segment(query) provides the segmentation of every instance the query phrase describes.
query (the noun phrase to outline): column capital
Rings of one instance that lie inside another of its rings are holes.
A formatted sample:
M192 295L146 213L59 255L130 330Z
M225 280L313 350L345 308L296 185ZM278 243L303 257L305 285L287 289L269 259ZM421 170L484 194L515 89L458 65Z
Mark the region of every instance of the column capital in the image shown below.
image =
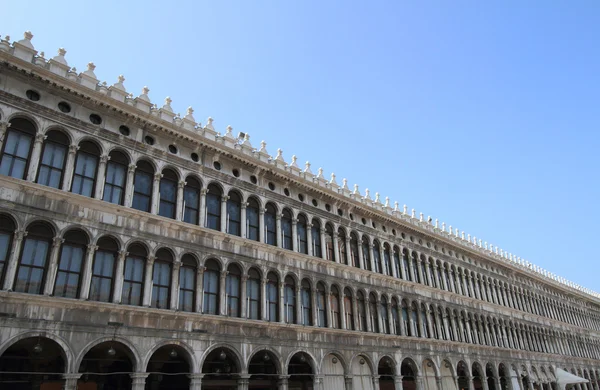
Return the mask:
M227 195L222 195L221 200L222 202L226 202L231 198Z
M159 181L163 176L163 174L159 172L157 173L155 173L154 176L154 181Z
M70 145L69 146L69 154L74 154L78 151L80 147L76 144L72 144Z
M11 127L11 123L9 122L4 121L0 121L0 132L4 132L5 131L10 127Z
M147 264L152 265L154 262L156 258L154 255L149 255L148 257L147 255L146 262Z
M40 132L37 132L35 136L35 143L40 143L44 141L47 137L44 133Z
M178 188L184 188L187 183L186 181L182 180L181 179L178 183Z
M106 154L105 154L100 157L100 163L102 164L106 164L111 158L111 156Z
M133 164L129 164L128 168L128 172L130 173L133 173L137 167L136 165L132 163Z
M200 190L200 194L202 195L206 195L208 193L208 189L207 188L203 188Z
M16 231L15 232L15 238L19 240L21 240L27 236L28 234L29 233L25 230L18 230Z
M96 245L92 244L88 244L87 247L87 251L90 252L95 252L99 247Z
M264 215L266 211L266 209L261 207L259 210L259 214L262 215Z
M174 262L173 263L173 270L177 271L181 267L182 263L181 261L176 261Z
M124 258L130 253L124 250L122 250L118 252L120 258Z
M64 241L63 237L57 236L53 238L53 247L56 247L61 245Z
M83 375L80 373L64 373L66 374L62 374L63 379L68 380L74 380L78 379Z

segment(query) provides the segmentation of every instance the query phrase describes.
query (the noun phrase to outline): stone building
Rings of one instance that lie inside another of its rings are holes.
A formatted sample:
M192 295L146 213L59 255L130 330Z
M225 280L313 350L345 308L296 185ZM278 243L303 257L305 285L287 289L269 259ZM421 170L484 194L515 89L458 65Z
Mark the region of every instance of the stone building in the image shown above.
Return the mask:
M150 101L147 87L136 98L126 91L122 75L113 86L98 81L92 63L81 74L68 65L63 48L49 60L33 48L31 32L12 44L7 36L0 44L0 389L219 389L362 390L380 389L457 390L555 390L563 387L565 371L589 381L575 385L577 390L598 390L600 367L600 296L454 229L370 195L323 177L323 172L313 173L309 164L299 169L295 157L286 162L281 151L271 157L264 142L256 149L247 134L234 135L230 126L222 136L214 129L211 117L203 126L194 119L191 107L183 118L173 112L168 97L160 109Z

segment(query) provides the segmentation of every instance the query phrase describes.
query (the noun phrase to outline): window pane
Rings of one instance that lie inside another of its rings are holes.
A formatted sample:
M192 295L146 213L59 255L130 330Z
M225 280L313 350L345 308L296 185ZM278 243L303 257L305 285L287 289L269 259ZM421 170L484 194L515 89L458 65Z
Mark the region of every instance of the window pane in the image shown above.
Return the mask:
M15 283L15 291L36 294L41 294L49 245L47 241L31 238L27 238L25 241Z
M58 272L54 292L56 296L72 298L76 298L78 292L80 273L84 255L84 250L82 247L67 245L63 245L61 253Z
M30 135L15 131L11 131L9 130L5 140L4 150L0 164L0 174L9 176L21 179L25 178L25 170L29 156L30 147L32 138Z

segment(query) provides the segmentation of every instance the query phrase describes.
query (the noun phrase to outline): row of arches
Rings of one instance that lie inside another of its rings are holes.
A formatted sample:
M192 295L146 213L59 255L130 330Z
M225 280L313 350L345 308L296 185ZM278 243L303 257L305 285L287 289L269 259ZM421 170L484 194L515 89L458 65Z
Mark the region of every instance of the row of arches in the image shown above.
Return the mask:
M30 387L52 388L58 385L66 389L100 388L109 389L232 389L339 389L383 390L394 389L458 390L466 388L478 390L557 390L554 366L513 364L459 360L454 363L448 358L424 358L421 362L409 356L399 358L395 355L377 354L362 352L325 351L315 352L296 348L283 353L280 348L256 346L244 354L232 344L216 343L202 349L196 349L184 341L174 340L161 341L142 354L133 341L124 336L104 337L89 342L79 351L75 351L61 338L52 334L30 332L15 336L0 346L0 386L17 389ZM597 369L571 368L572 373L591 381L581 386L581 390L595 390L600 377Z
M76 144L71 144L73 137L64 130L52 127L44 133L38 132L34 123L24 117L13 117L7 132L0 157L0 174L33 181L48 186L95 198L173 219L209 228L282 248L429 286L592 329L600 329L600 319L596 313L583 310L562 300L550 298L532 291L426 255L335 224L254 196L245 196L242 190L234 189L226 190L220 182L208 182L204 188L202 178L192 174L184 176L175 165L158 168L158 164L145 156L133 162L129 153L123 149L115 148L104 154L102 146L93 139L84 138Z
M102 302L176 310L292 324L436 339L531 351L595 358L600 358L598 341L582 335L573 334L443 305L430 303L393 294L298 276L294 273L282 274L278 269L263 269L237 262L224 264L216 257L201 261L192 251L178 256L172 248L160 246L152 250L143 242L133 240L123 249L119 240L108 235L98 237L94 244L86 231L78 227L66 228L60 237L52 225L44 221L34 221L27 225L24 235L15 234L15 221L8 214L0 214L0 238L6 245L0 247L0 263L4 276L4 289L23 293L51 295L64 298L79 298Z

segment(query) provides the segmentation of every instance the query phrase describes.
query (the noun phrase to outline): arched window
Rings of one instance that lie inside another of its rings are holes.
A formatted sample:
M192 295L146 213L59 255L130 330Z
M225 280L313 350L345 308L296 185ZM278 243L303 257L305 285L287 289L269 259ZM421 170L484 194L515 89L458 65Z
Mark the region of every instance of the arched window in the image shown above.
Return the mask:
M447 318L448 324L448 329L450 337L450 340L454 341L458 341L457 336L455 332L455 325L452 320L456 317L450 309L446 309Z
M248 272L247 289L247 318L257 320L261 319L261 278L259 273L256 269L252 268Z
M346 329L351 330L355 330L354 321L353 308L352 293L349 288L344 288L344 314Z
M302 305L301 309L302 316L301 323L307 326L312 325L312 305L311 286L308 280L304 279L301 284L301 305Z
M230 191L228 195L227 206L227 233L232 235L241 236L241 198L239 194L235 191Z
M429 334L428 321L427 311L426 307L422 303L421 308L421 315L422 335L423 337L428 338L432 336Z
M407 303L403 299L402 304L402 320L407 333L407 336L413 336L413 330L411 326L411 322L410 320L408 307Z
M360 291L358 291L357 294L357 299L358 321L358 330L363 331L367 331L367 323L366 306L364 294Z
M418 313L418 309L415 303L413 303L411 307L411 317L412 325L416 331L414 332L414 336L421 337L422 337L422 330L419 324L418 318L419 314Z
M226 303L227 301L226 314L227 316L236 317L240 317L240 301L241 297L240 292L241 272L239 267L235 264L231 264L228 268L228 273L226 279Z
M450 291L451 291L451 284L449 274L448 266L449 265L445 264L443 266L444 277L446 282L447 290Z
M352 263L353 264L348 264L357 268L360 268L359 250L358 239L356 233L355 234L354 232L350 234L350 252ZM344 242L345 244L345 239Z
M429 306L428 317L429 322L431 325L432 332L433 334L431 335L433 338L440 339L440 335L438 334L438 330L435 310L433 306Z
M294 279L290 276L285 277L284 292L284 310L285 316L284 321L287 323L292 324L296 323L296 309L295 284Z
M137 162L137 166L135 170L134 183L134 192L132 202L132 208L147 212L151 212L151 202L153 187L154 168L149 162L142 160Z
M19 118L10 121L11 126L7 129L1 155L0 164L0 174L13 177L19 179L25 179L26 177L33 141L36 134L36 130L34 124L28 120Z
M325 286L320 281L317 285L317 327L327 327L326 314L326 293Z
M221 189L218 185L214 184L210 184L208 187L208 192L206 196L206 226L207 228L219 231L221 230L221 203L222 193Z
M72 183L71 192L89 197L93 197L96 183L96 179L99 156L100 156L100 149L95 143L88 141L84 141L80 143L76 159Z
M27 234L22 247L17 273L14 290L20 292L35 294L42 294L43 290L43 284L47 270L47 266L53 235L53 231L46 223L34 223L27 228Z
M205 268L203 280L203 313L216 315L219 314L219 289L220 273L221 269L217 261L212 259L208 259L205 264Z
M313 219L312 222L311 232L312 250L313 256L321 258L322 256L321 230L321 226L319 221L317 219Z
M182 311L191 312L195 311L196 280L197 268L197 261L191 254L185 254L182 258L179 273L179 292L178 309Z
M273 272L269 272L267 276L266 295L267 293L267 320L271 322L279 322L279 312L278 308L279 300L279 279L277 275Z
M372 332L379 333L378 314L377 299L374 293L369 294L369 300L370 320Z
M421 282L422 283L429 286L431 281L429 276L427 264L426 260L422 255L418 260L417 259L418 263L421 268L421 272L423 279Z
M251 239L249 240L259 241L259 226L260 228L259 219L259 203L255 198L251 197L248 201L248 204L246 210L246 238Z
M162 248L156 252L156 256L153 267L152 292L151 307L162 309L168 309L170 301L171 279L171 272L173 261L173 256L169 250Z
M388 302L386 297L382 295L380 305L380 312L382 323L383 329L383 333L390 334L389 320L388 311Z
M109 154L110 158L106 166L106 174L103 193L103 200L114 204L123 205L124 201L127 173L128 171L129 160L124 153L117 151L113 151Z
M16 229L16 226L13 220L8 216L0 214L0 283L4 283L4 273L6 264L8 261L9 254L11 253L12 243L13 236Z
M380 248L380 244L378 240L374 240L373 245L373 252L375 269L374 271L378 273L384 273L384 269L382 265L381 258Z
M348 255L346 249L346 239L347 241L346 233L342 228L338 228L338 252L339 260L341 264L348 264Z
M176 213L177 196L178 176L172 169L164 169L162 173L162 177L160 181L159 194L160 201L158 215L168 218L175 219Z
M443 309L439 308L437 310L438 319L440 326L441 335L441 339L446 340L448 339L446 332L446 327L444 319L444 315L442 310Z
M325 242L326 256L327 260L332 261L336 260L335 259L334 250L334 239L333 235L334 233L333 228L331 224L327 223L325 227ZM344 241L344 245L345 247L345 243ZM340 261L342 261L341 258Z
M60 297L77 298L79 291L81 278L81 274L88 241L87 235L80 230L71 230L64 234L64 241L61 247L60 257L54 289L54 295Z
M118 243L113 239L109 237L102 237L97 242L98 249L95 251L90 288L89 299L93 301L107 302L111 302L113 293L115 269L119 248Z
M293 246L292 245L292 214L288 209L284 209L282 215L281 219L282 241L282 248L292 250Z
M200 181L193 177L186 177L186 184L184 188L183 201L183 221L192 224L197 225L199 224L200 198L201 185Z
M393 265L395 268L396 274L398 278L401 278L402 273L400 267L401 267L400 250L397 246L394 246L393 251Z
M391 303L391 309L393 325L393 334L400 335L401 333L401 327L399 311L398 302L395 298L392 298Z
M339 293L337 286L331 286L330 297L331 314L332 328L341 328L340 308Z
M383 274L392 276L392 273L391 260L390 247L388 244L384 244L383 263Z
M418 283L422 283L421 278L420 280L418 269L419 271L419 263L416 252L412 252L412 269L413 273L412 277L412 281Z
M307 222L306 217L301 213L298 218L297 227L297 233L298 251L301 253L308 254L307 230Z
M402 253L402 266L404 270L404 274L406 279L412 281L412 276L410 272L409 263L409 257L408 250L404 249Z
M132 244L127 248L128 255L125 262L124 278L122 296L122 303L124 304L140 306L142 305L143 293L144 270L146 259L148 255L146 250L141 244Z
M265 240L268 245L277 246L277 239L276 216L277 210L272 203L267 203L265 210L264 220L265 226Z
M371 255L370 244L368 239L366 235L365 234L362 238L362 242L363 260L365 269L371 271Z
M38 170L37 183L59 189L62 182L67 152L70 142L68 137L63 132L55 130L51 130L46 133L46 139L43 148Z

